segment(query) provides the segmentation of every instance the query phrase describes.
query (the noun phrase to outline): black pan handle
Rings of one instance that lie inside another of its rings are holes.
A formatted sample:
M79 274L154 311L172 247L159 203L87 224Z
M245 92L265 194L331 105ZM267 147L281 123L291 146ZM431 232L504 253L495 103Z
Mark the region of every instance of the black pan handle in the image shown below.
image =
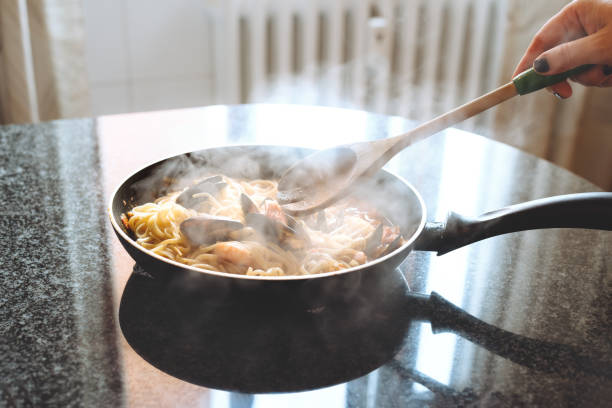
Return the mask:
M423 232L415 244L414 249L421 250L436 251L441 255L471 243L495 236L507 233L534 229L549 228L584 228L591 229L612 230L612 193L595 192L555 196L536 200L514 205L486 213L474 218L467 217L451 212L448 217L446 223L427 223Z
M510 332L485 322L468 313L450 302L435 292L428 295L408 292L408 309L415 320L425 320L430 322L432 330L435 334L442 332L452 332L500 356L527 367L547 372L555 372L564 376L573 376L580 372L585 372L612 379L612 362L603 356L578 347L531 338Z

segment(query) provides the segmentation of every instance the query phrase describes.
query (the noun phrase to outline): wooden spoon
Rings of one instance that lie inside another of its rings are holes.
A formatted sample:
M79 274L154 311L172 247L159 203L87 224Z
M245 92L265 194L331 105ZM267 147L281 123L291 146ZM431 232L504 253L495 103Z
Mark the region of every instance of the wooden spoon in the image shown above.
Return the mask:
M518 75L510 82L474 100L418 126L407 133L390 138L347 144L320 151L308 156L294 165L286 171L279 181L277 198L285 211L295 214L305 214L324 208L348 193L348 189L360 178L373 175L400 151L410 145L490 108L517 95L523 95L544 88L590 69L593 65L583 65L561 74L544 76L536 73L532 68Z

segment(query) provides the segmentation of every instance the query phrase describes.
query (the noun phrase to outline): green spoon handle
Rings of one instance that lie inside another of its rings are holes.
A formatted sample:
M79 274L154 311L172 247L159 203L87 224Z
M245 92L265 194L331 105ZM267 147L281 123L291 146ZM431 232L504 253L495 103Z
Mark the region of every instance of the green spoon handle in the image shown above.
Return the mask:
M586 71L593 67L595 65L589 64L587 65L582 65L562 73L551 75L543 75L538 73L532 68L529 69L517 75L513 80L513 82L519 95L524 95L558 83L572 76L577 75Z

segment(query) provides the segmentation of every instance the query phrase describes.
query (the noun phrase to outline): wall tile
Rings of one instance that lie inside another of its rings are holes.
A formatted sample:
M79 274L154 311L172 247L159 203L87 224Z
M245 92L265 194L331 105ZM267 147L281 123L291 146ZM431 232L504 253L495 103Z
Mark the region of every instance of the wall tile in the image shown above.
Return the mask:
M199 0L156 1L142 0L131 0L126 2L127 10L127 43L129 48L131 72L134 78L147 79L164 77L185 78L195 78L208 75L212 62L209 57L210 49L208 42L212 40L209 34L209 27L207 23L206 2Z
M122 0L82 0L85 23L86 59L88 76L91 83L97 83L125 81L128 76L126 37L124 21L124 6Z
M91 85L90 89L91 107L93 115L96 116L111 114L123 113L131 111L130 106L129 90L127 84L128 83L118 83L114 84L105 84Z

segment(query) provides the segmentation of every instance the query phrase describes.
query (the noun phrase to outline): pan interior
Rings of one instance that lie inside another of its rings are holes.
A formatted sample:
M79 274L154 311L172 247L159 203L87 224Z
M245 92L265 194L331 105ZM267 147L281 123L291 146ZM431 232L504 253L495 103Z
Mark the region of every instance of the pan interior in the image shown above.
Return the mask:
M189 185L192 181L210 174L223 174L234 178L261 179L278 179L286 169L299 160L312 152L312 150L292 147L276 146L229 146L198 151L175 156L155 163L139 171L126 180L118 189L112 200L112 215L115 221L115 228L119 228L133 240L133 235L125 229L121 221L121 215L129 211L134 207L152 201L161 196ZM399 225L404 238L409 239L417 232L422 220L423 210L418 194L404 180L385 171L380 171L373 177L358 183L354 189L354 195L370 204L394 224Z

